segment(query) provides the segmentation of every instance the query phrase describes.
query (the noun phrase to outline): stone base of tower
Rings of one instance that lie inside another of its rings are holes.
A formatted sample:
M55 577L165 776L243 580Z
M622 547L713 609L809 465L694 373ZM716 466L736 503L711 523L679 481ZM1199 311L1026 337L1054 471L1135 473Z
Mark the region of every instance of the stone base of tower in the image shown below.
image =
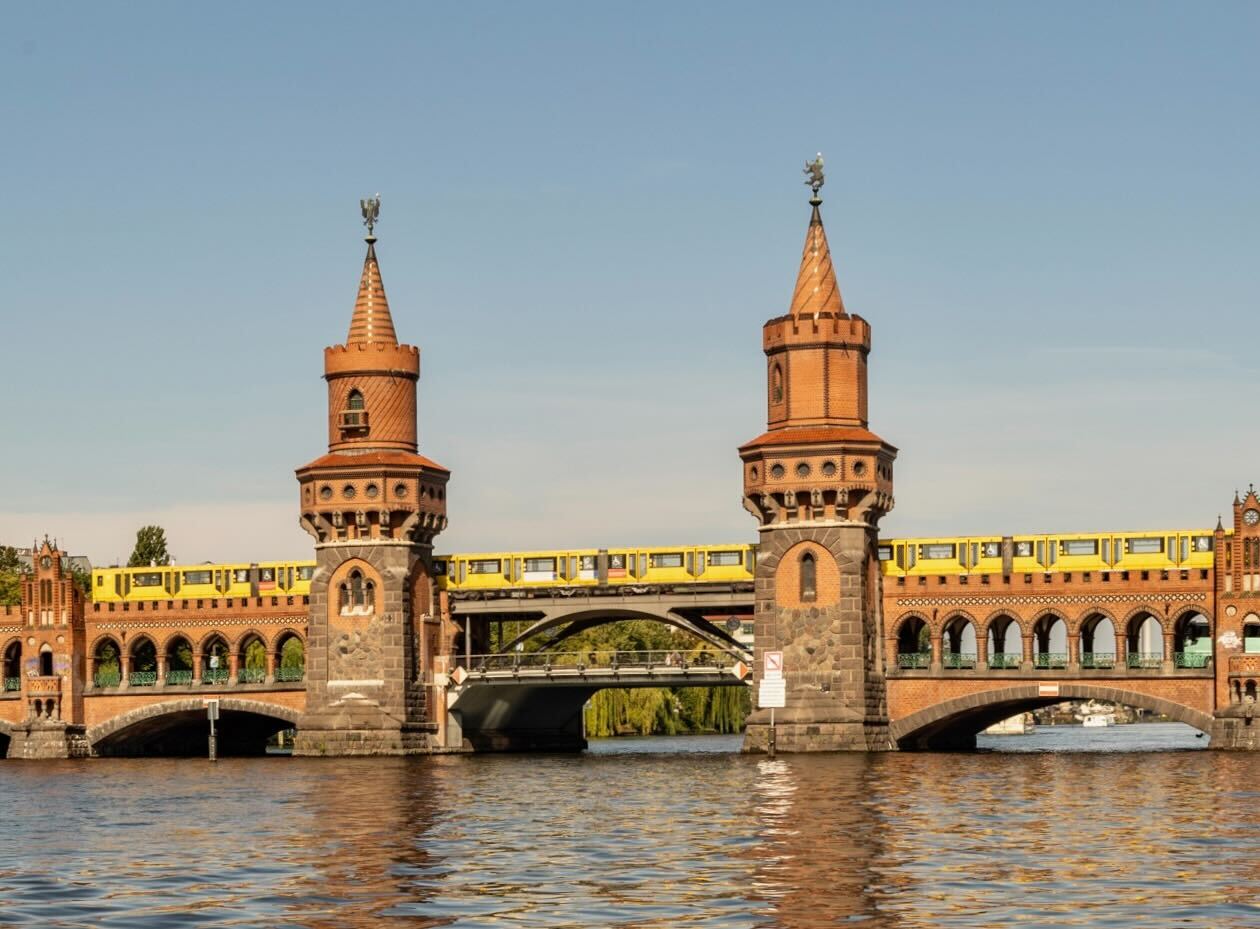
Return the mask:
M44 760L88 757L91 753L84 727L59 721L41 720L15 726L11 733L8 755L9 759Z
M846 711L826 694L816 694L813 699L797 699L795 707L776 710L774 724L775 750L786 753L857 751L869 752L897 750L890 736L888 719L877 715L865 716L859 713ZM757 710L748 718L742 751L746 753L763 753L768 752L771 728L769 710Z
M1209 748L1217 750L1236 751L1260 751L1260 716L1248 716L1245 707L1232 707L1218 713L1214 718L1210 736Z
M436 724L414 724L403 727L387 725L379 713L373 714L339 711L319 714L310 714L300 719L293 747L293 756L321 757L418 755L450 752L439 743Z

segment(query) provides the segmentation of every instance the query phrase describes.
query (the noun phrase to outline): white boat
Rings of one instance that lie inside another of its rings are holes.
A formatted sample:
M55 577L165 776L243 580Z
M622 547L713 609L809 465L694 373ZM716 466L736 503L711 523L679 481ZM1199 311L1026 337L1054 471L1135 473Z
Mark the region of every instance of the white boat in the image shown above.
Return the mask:
M1115 725L1115 719L1113 714L1097 713L1092 713L1084 716L1082 724L1085 727L1105 727Z

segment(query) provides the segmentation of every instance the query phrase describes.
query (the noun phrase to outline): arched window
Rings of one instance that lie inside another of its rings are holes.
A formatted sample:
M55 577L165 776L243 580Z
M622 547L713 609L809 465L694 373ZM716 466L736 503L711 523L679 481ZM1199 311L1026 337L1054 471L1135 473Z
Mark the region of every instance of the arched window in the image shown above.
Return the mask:
M348 396L346 409L353 411L360 411L364 409L364 399L362 393L356 389L352 389Z
M350 577L351 603L354 608L361 608L364 604L364 585L362 573L357 570L351 572Z
M772 402L777 403L782 402L783 398L782 367L778 364L774 364L771 375L771 390Z
M817 596L816 583L816 562L812 553L806 552L800 558L800 601L805 602L815 601Z
M39 656L39 674L46 677L53 675L53 654L50 646L44 644Z

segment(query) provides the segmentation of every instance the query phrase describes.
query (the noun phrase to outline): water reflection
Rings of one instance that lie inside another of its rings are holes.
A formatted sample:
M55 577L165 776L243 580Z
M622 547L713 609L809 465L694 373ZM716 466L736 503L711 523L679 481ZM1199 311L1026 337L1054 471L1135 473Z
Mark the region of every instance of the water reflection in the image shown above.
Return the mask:
M854 924L884 927L1069 926L1238 927L1259 925L1260 820L1253 757L1200 752L933 754L749 757L711 749L734 749L739 739L616 741L584 756L443 758L399 760L230 759L215 766L189 760L0 765L0 814L7 836L0 854L0 926L239 926L676 927L816 927ZM1129 726L1111 739L1179 737L1173 730Z

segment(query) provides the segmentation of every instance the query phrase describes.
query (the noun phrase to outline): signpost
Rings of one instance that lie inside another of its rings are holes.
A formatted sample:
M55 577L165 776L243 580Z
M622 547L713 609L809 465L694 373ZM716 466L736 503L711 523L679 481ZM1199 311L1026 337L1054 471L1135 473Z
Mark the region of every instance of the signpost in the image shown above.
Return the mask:
M215 728L215 724L220 715L220 702L218 698L203 700L207 710L210 729L209 736L209 760L213 762L217 761L217 740Z
M776 753L775 709L786 707L786 682L783 677L783 651L765 651L763 655L763 673L759 684L758 699L759 708L770 708L770 727L768 741L768 754L773 758Z

